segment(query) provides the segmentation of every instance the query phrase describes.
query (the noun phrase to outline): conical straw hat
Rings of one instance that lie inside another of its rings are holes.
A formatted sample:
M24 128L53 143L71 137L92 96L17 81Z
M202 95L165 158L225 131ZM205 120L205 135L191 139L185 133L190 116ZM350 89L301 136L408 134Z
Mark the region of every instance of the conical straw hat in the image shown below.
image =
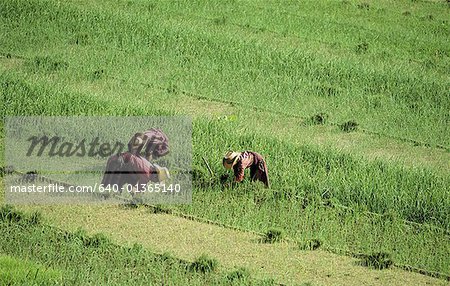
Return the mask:
M239 158L240 152L228 151L225 155L223 159L223 164L225 168L230 169L236 164Z

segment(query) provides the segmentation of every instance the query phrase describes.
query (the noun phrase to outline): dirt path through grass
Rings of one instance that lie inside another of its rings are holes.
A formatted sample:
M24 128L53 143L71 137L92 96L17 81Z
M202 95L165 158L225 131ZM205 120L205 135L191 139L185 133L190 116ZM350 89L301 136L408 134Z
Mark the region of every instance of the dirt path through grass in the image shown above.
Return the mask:
M174 216L163 214L151 214L147 208L129 209L116 206L42 206L40 207L26 207L40 209L50 223L65 229L74 230L81 227L91 233L101 232L106 234L118 243L127 244L140 243L145 247L159 253L168 252L177 257L191 261L204 254L217 259L222 267L231 270L237 267L244 267L251 271L253 277L262 278L274 278L278 282L285 283L289 285L309 282L313 285L446 285L445 281L396 269L378 271L369 269L358 265L358 259L337 255L324 251L303 251L298 249L295 244L289 243L263 244L259 242L259 237L255 234L237 231L213 225L193 221Z

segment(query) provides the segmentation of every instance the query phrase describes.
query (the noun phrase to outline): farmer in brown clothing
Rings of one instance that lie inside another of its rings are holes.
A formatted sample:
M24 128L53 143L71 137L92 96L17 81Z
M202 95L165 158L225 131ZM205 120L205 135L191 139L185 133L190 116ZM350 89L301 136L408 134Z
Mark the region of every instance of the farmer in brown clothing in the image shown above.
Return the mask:
M131 139L128 144L128 152L121 153L110 157L107 162L103 178L101 184L106 187L116 185L120 190L124 184L130 184L138 187L137 192L150 181L155 182L163 182L171 177L167 168L158 166L157 164L151 163L151 160L167 155L169 152L169 144L167 136L159 129L152 128L142 133L136 133Z
M259 153L250 151L238 152L229 151L225 155L223 159L223 164L226 169L233 169L235 177L235 182L241 182L244 178L244 172L246 168L250 168L250 175L252 181L258 180L264 183L267 188L270 187L267 167L266 163L264 159Z

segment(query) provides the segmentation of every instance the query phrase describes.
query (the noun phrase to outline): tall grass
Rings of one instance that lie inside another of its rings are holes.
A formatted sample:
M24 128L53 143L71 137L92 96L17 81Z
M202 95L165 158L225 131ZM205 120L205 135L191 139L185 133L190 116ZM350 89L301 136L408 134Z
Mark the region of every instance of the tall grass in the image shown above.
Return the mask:
M449 181L447 177L422 168L412 169L379 161L368 161L360 157L310 146L300 146L268 136L260 136L248 129L236 133L239 123L235 121L213 120L199 118L194 121L193 139L194 149L194 196L192 205L176 207L185 212L236 226L263 232L272 227L283 229L289 237L299 240L319 238L328 246L358 252L371 253L375 251L387 251L393 254L395 261L434 270L445 271L448 267L446 241L449 237L444 231L449 228ZM227 149L241 150L250 149L259 151L265 156L269 164L272 189L268 191L257 184L244 183L231 188L230 181L223 186L218 177L226 172L221 165L220 158ZM142 105L137 109L126 109L126 102L109 101L102 103L106 108L98 111L95 104L85 106L85 112L91 115L91 108L99 115L112 113L126 116L164 112L151 105ZM18 104L36 96L42 96L44 101L48 99L50 94L55 94L52 88L41 86L38 81L32 84L18 76L18 81L27 88L15 89L8 99ZM48 108L60 115L66 114L66 107L70 108L69 101L48 101ZM322 207L327 200L333 204L342 204L353 208L355 212ZM402 220L433 225L444 230L406 225ZM207 158L216 177L211 178L204 165L202 157ZM79 101L88 95L65 92L66 96L75 98ZM35 114L42 107L30 104L26 113ZM23 115L22 111L3 107L6 114ZM364 216L365 211L376 212L383 216ZM3 76L3 82L11 82L11 76ZM230 142L223 138L234 138Z
M61 273L50 268L44 267L38 264L4 255L0 255L0 283L3 285L54 285L58 283L61 279Z
M146 111L145 107L134 102L124 101L120 104L99 98L95 98L79 94L69 93L60 89L51 89L47 88L42 84L31 84L24 80L22 76L15 76L4 73L0 74L1 84L1 95L2 101L0 106L0 110L3 116L32 116L43 115L47 116L68 115L78 115L82 116L95 115L115 115L124 114L145 115ZM171 115L172 113L165 111L159 111L155 106L151 112L155 115Z
M402 9L408 9L408 4L396 5L396 12L388 12L387 5L372 3L367 12L352 3L352 18L341 16L339 12L350 8L343 4L323 5L324 11L333 11L333 20L320 19L317 10L307 5L298 9L299 17L288 12L279 25L266 19L273 18L273 10L283 14L292 7L273 4L261 9L254 9L254 4L244 3L242 8L257 11L248 22L228 4L210 4L167 2L148 3L136 1L125 6L115 3L105 7L94 3L81 7L73 3L51 5L45 1L9 1L2 4L2 20L8 28L2 32L5 40L1 47L2 51L30 55L36 54L35 45L42 46L40 53L55 58L55 62L62 60L68 64L65 74L72 79L80 79L81 73L85 72L84 78L99 71L109 75L120 76L163 86L169 86L210 97L232 100L266 109L304 115L327 111L332 121L339 122L354 119L364 127L396 136L410 137L434 144L448 145L448 116L449 102L447 98L448 78L445 74L449 59L445 46L449 26L445 19L445 6L438 3L416 5L417 13L434 13L434 20L424 20L417 16L409 18L402 16ZM211 11L217 6L223 8L225 18L240 25L218 24L204 18L218 16ZM247 25L264 27L260 34L246 28ZM361 55L356 52L358 45L368 46L367 52ZM376 26L369 28L365 27L366 19L374 19ZM284 31L294 39L278 35ZM195 12L198 5L202 12ZM15 27L8 23L19 23Z
M2 115L163 115L175 113L160 102L178 99L179 91L187 91L213 99L227 100L272 111L305 116L325 111L333 123L354 120L363 127L395 136L411 137L431 143L448 145L449 109L447 68L449 60L446 44L448 36L445 7L439 3L415 3L413 7L404 2L396 2L390 11L391 2L373 2L367 7L351 1L333 2L319 1L322 10L314 9L309 2L302 7L287 3L242 3L242 11L256 11L249 16L227 2L162 1L149 3L143 1L111 2L107 5L92 1L81 5L77 2L55 3L43 0L24 1L15 0L0 2L0 23L5 29L0 29L0 52L26 56L23 63L14 69L2 66L0 111ZM193 205L178 208L193 214L259 231L272 227L282 228L289 236L300 239L320 238L326 245L362 252L389 251L397 261L433 270L446 271L448 267L448 235L425 227L417 229L402 223L402 219L449 229L450 182L448 177L420 168L410 169L384 162L369 162L362 158L327 149L297 145L272 136L260 136L249 127L245 128L233 121L197 119L194 123L194 166L200 175L196 178ZM253 149L266 155L274 190L266 190L245 183L233 189L222 186L217 180L208 178L200 156L206 156L216 174L224 173L219 159L227 149ZM100 89L112 83L105 78L118 78L129 83L143 82L161 88L138 96L123 89L108 97L86 92L82 86ZM354 208L355 212L324 208L320 202L327 200ZM362 215L365 210L382 214L381 218ZM403 10L412 10L412 18L402 15ZM320 11L328 11L332 17L321 17ZM285 15L275 22L273 13ZM373 25L366 25L367 19L373 19Z
M223 151L229 148L237 150L253 149L265 154L269 165L273 189L297 195L302 197L311 196L320 196L325 193L327 198L336 200L342 204L375 212L382 213L394 211L401 218L421 223L426 222L438 225L444 228L449 228L449 211L447 207L450 203L449 198L449 181L447 177L438 175L426 169L409 169L378 161L369 162L358 157L306 146L298 146L284 141L256 135L247 130L246 136L234 133L236 123L206 122L198 120L195 125L194 132L194 161L200 167L204 166L200 156L205 156L210 162L215 173L219 174L225 172L220 161ZM232 142L224 143L223 138L234 138Z
M311 195L320 195L326 191L328 197L335 199L344 205L365 208L370 211L382 213L394 210L401 218L421 223L425 222L435 224L444 228L449 228L449 218L450 212L447 207L450 203L449 188L450 182L447 177L435 174L427 169L410 170L399 166L392 166L382 162L368 162L361 158L355 158L347 155L305 146L297 146L288 142L260 136L248 130L241 134L236 134L237 121L209 121L200 119L195 122L193 133L195 165L202 167L201 156L205 156L212 164L213 171L217 174L224 172L220 159L226 149L253 149L267 155L267 161L271 168L271 176L274 189L283 190L289 189L302 196ZM4 115L72 115L76 114L119 115L142 115L150 112L155 115L165 114L156 107L145 105L130 105L126 100L122 105L119 101L111 102L103 101L80 94L56 92L42 86L33 86L20 79L13 80L8 76L1 76L4 100L0 108ZM223 138L234 138L225 142Z
M230 124L205 122L197 120L194 131L195 147L194 168L200 169L194 183L197 187L194 193L192 206L179 206L184 212L233 225L262 232L273 227L281 228L287 232L288 236L301 241L313 238L319 238L332 248L339 248L356 252L386 251L393 254L396 262L448 273L449 262L447 258L448 248L444 241L448 241L450 193L449 187L450 183L447 177L437 175L426 169L407 169L403 167L376 161L369 162L360 158L305 146L296 146L285 142L248 134L243 136L234 134L235 127ZM266 190L262 186L245 183L234 188L222 185L217 178L210 180L200 157L205 155L217 176L225 172L218 159L223 155L219 152L228 148L239 150L251 149L260 151L265 154L269 165L273 190ZM356 210L335 209L322 206L326 201L346 205ZM439 226L442 230L405 224L402 220ZM223 138L234 137L234 144L224 145ZM378 213L383 216L364 215L365 210ZM208 141L200 140L207 135Z

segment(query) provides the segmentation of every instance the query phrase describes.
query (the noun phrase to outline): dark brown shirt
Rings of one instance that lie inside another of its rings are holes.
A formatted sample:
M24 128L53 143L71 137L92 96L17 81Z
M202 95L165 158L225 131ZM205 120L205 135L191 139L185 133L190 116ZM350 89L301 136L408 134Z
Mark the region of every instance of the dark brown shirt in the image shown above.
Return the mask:
M255 152L249 151L245 151L240 154L237 162L234 166L233 168L235 176L235 181L237 182L241 182L244 178L244 172L246 168L250 168L264 172L266 172L265 163L263 157L259 154ZM263 170L260 170L261 168L260 167L262 163L264 163Z

